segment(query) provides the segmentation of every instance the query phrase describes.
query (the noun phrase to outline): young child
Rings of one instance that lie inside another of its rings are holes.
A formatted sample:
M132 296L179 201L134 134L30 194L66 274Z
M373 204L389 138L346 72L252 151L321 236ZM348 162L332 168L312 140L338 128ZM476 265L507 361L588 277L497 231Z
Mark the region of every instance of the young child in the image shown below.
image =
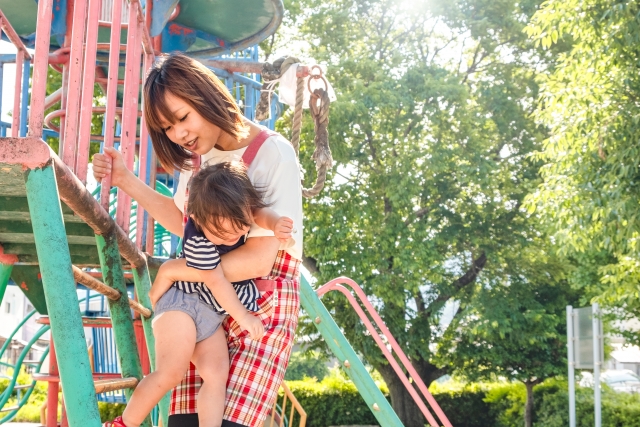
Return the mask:
M259 291L252 279L230 284L219 267L221 255L243 245L252 223L273 231L276 238L286 243L290 238L293 228L293 220L279 215L265 205L261 192L253 187L241 163L220 163L204 168L193 177L189 186L187 221L183 238L183 251L178 259L165 262L159 270L150 294L155 310L153 324L156 352L156 370L142 380L135 390L122 416L104 424L105 427L138 427L163 396L181 381L190 361L194 363L203 381L198 397L199 427L219 427L222 422L229 365L227 343L221 324L227 312L255 340L259 340L265 332L262 322L250 312L258 310ZM198 281L177 280L185 271L185 262L190 278L197 277Z

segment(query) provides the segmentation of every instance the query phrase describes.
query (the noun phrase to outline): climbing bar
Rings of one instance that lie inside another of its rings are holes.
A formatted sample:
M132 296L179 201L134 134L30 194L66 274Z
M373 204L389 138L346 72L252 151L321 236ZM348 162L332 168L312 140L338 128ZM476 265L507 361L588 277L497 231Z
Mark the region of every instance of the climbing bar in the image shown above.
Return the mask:
M121 228L117 226L106 210L102 208L83 184L56 155L52 153L51 160L54 164L60 199L91 227L96 234L104 235L114 230L116 235L121 255L133 266L140 266L145 264L145 255L138 250ZM41 140L13 139L0 141L0 153L5 145L19 144L24 149L30 149L29 145L44 144Z
M33 68L31 99L31 113L29 117L29 125L28 136L41 138L43 129L44 103L46 96L46 89L50 41L51 25L51 19L53 11L53 0L39 0L38 5L37 24L35 46L35 58Z
M67 85L63 84L65 95L61 107L65 109L64 124L61 116L60 128L63 132L60 139L60 143L61 149L59 154L62 160L75 172L77 154L79 114L83 75L82 69L83 61L83 42L85 34L85 30L87 6L87 0L75 0L73 8L73 16L71 34L69 63L65 66L64 71L67 76ZM69 44L69 40L65 40L65 45ZM63 72L63 82L66 76Z
M28 60L33 60L22 41L5 16L0 9L0 15L1 25L2 31L6 34L8 38L11 42L23 55L23 59Z
M339 277L323 285L316 291L317 295L321 296L332 290L337 290L345 295L360 318L397 374L431 426L436 427L442 425L446 427L453 427L408 359L377 312L368 300L365 293L355 281L345 277ZM439 418L440 424L435 420L401 368L381 338L381 334L385 337L409 374L411 378ZM353 295L343 284L351 287L374 320L381 332L377 331Z
M271 64L264 62L245 61L232 59L199 59L199 61L208 66L216 68L219 68L232 73L234 72L247 73L262 74L265 66L271 66ZM310 71L310 67L305 65L299 65L296 71L296 77L305 77L309 75Z
M100 293L110 299L115 301L120 299L121 295L118 291L93 278L75 266L72 266L74 278L77 282L82 284L88 288Z
M132 378L113 379L99 380L94 382L96 394L126 389L131 389L136 387L139 382L137 378L131 377Z
M141 28L140 33L145 54L154 54L152 39L150 35L146 24L147 18L143 13L144 8L142 3L138 0L130 0L130 7L134 4L137 5L136 9L137 21Z
M104 295L112 301L116 301L120 299L121 293L92 277L75 266L72 266L74 277L76 281L91 289ZM143 316L149 318L152 314L151 310L143 306L133 299L128 299L130 308L139 313Z
M82 83L82 91L80 105L80 114L78 136L79 140L78 153L76 157L76 174L82 182L86 182L89 158L91 126L93 117L91 113L94 93L95 73L85 71ZM100 0L89 0L87 16L86 41L83 70L89 70L95 66L97 50L98 31L99 27L97 23L99 19L100 7Z
M115 128L115 119L117 96L118 70L120 59L120 50L121 32L113 30L110 35L110 46L108 72L107 76L109 80L107 84L106 99L106 111L104 117L103 132L105 136L104 143L104 148L112 148L114 144ZM109 203L109 193L111 185L111 177L108 175L102 179L102 184L100 196L100 202L104 209L108 211ZM125 0L114 0L112 4L112 29L116 29L120 28L122 7Z

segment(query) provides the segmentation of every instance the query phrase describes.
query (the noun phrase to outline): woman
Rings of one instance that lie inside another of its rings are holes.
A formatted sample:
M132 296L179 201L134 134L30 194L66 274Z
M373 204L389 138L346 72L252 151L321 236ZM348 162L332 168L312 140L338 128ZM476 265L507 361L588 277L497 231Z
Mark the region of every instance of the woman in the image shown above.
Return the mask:
M111 182L133 198L157 221L174 234L181 235L188 183L191 176L191 160L194 153L201 156L201 162L215 163L242 160L249 166L247 172L254 186L264 189L267 202L278 214L292 218L297 231L289 242L283 245L273 236L273 232L252 226L246 244L222 257L222 266L225 277L232 282L261 277L262 295L256 315L263 321L266 332L260 341L251 341L232 319L224 322L229 350L230 367L223 426L259 426L271 409L288 363L299 311L299 267L302 256L302 204L299 167L294 150L282 136L268 131L245 118L226 88L212 72L200 63L181 54L160 57L149 74L144 87L145 119L158 158L167 170L180 170L180 179L174 199L160 195L127 170L120 154L114 149L105 149L105 154L95 154L93 162L94 176L99 180L111 174ZM196 399L201 381L192 365L182 383L172 393L169 427L198 427Z

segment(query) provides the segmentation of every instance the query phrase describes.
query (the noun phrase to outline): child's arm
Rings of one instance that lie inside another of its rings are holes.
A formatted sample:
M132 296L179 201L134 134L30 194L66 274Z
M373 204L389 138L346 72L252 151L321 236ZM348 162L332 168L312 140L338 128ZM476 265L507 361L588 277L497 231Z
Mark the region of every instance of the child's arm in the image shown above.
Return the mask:
M285 244L290 239L293 229L293 220L287 217L281 216L271 209L267 208L258 209L253 212L253 218L256 224L262 228L272 230L276 238Z
M198 282L204 282L222 308L239 324L241 328L248 331L252 339L259 340L264 334L264 327L260 319L252 315L240 301L232 285L225 277L221 268L216 268L212 270L194 270L198 272L200 276Z
M264 333L264 328L261 321L250 313L240 301L231 283L226 279L220 266L212 270L201 270L187 266L187 260L182 258L167 261L161 265L149 295L154 306L157 301L171 286L174 282L179 280L195 282L204 282L215 298L228 314L237 321L241 328L247 330L253 339L260 339Z

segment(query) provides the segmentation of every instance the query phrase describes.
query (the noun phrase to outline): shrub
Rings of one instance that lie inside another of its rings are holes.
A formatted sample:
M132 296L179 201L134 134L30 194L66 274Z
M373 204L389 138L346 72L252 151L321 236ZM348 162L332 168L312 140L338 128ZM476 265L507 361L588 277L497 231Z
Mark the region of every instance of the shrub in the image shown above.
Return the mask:
M324 379L329 373L329 369L326 364L326 358L322 356L319 352L312 351L310 352L296 352L292 353L286 373L285 380L290 381L296 381L303 380L306 378L316 378L320 380Z

